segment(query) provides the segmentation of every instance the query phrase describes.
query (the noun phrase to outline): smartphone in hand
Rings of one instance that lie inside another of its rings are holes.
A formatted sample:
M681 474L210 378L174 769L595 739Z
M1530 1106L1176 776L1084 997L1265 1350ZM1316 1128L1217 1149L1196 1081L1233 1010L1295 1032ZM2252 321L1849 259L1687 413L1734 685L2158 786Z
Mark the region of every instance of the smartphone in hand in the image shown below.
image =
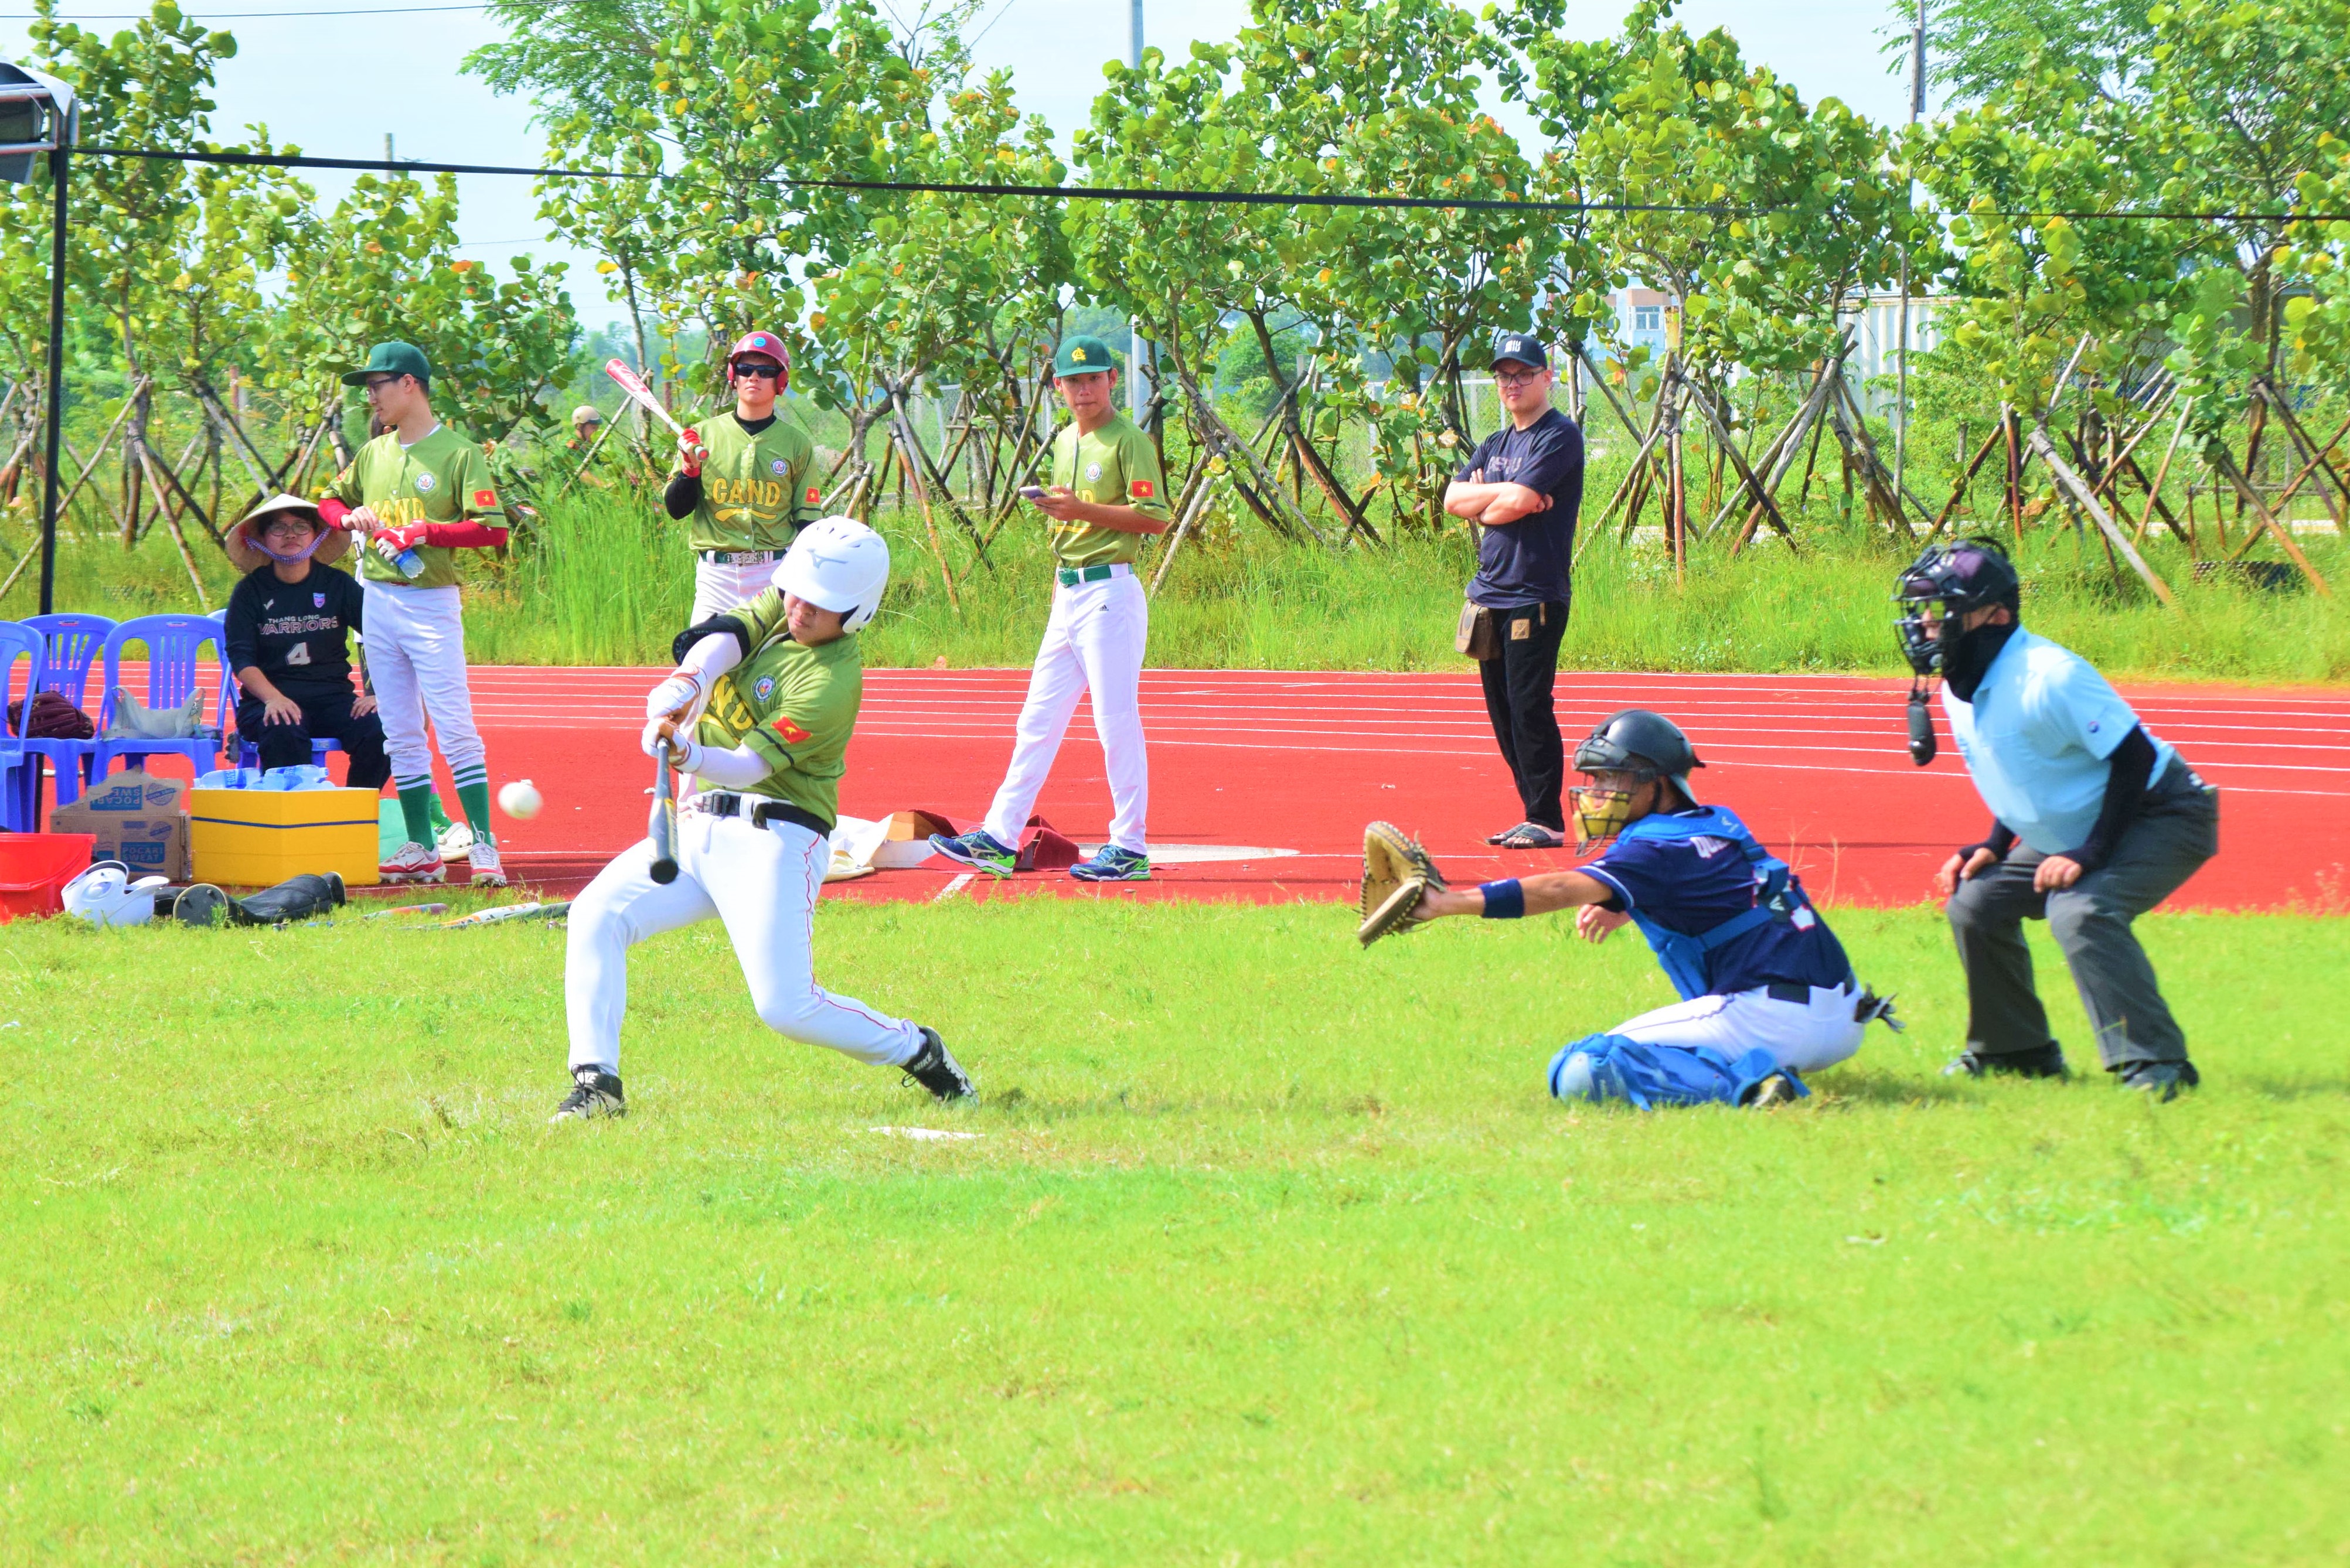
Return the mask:
M1043 487L1033 485L1020 487L1017 493L1021 497L1033 501L1039 500L1045 497L1046 493Z

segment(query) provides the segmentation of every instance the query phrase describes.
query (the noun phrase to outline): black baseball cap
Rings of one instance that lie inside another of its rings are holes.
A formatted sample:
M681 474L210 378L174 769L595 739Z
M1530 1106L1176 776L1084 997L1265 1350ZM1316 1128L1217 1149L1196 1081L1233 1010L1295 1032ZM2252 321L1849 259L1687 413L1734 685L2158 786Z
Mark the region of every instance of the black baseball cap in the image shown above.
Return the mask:
M1549 359L1546 349L1539 337L1530 334L1510 332L1498 335L1495 339L1492 356L1492 362L1497 366L1506 360L1515 361L1534 369L1549 369Z

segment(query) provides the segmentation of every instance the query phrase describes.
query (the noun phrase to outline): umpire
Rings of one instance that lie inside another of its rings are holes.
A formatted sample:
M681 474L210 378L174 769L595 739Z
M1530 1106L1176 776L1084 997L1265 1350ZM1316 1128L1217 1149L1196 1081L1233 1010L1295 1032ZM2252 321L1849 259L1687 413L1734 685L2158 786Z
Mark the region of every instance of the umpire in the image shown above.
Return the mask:
M1488 715L1519 794L1523 820L1487 839L1504 848L1554 848L1565 846L1562 794L1565 755L1554 704L1555 675L1571 605L1571 561L1584 476L1584 442L1578 427L1549 404L1554 378L1544 346L1533 336L1507 332L1495 339L1492 370L1508 421L1476 448L1444 493L1446 512L1482 525L1478 571L1466 590L1472 617L1484 623L1474 645Z
M2045 918L2071 971L2105 1067L2123 1084L2170 1101L2199 1078L2132 925L2207 862L2218 850L2218 795L2169 745L2150 734L2108 682L2080 656L2021 627L2019 577L1997 540L1972 539L1928 548L1903 574L1896 596L1902 649L1917 674L1942 676L1941 705L1970 774L1993 817L1987 836L1951 854L1936 877L1969 984L1968 1046L1950 1072L2064 1077L2067 1066L2037 994L2022 921Z

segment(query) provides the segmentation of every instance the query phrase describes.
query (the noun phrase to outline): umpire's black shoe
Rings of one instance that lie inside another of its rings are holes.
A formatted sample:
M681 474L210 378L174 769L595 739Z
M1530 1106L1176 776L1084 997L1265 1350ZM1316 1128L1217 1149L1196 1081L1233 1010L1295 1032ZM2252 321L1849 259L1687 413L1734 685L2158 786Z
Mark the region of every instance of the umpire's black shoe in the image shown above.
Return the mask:
M1988 1075L2012 1075L2033 1078L2065 1078L2071 1075L2059 1045L2053 1041L2043 1047L2024 1052L1992 1054L1970 1051L1961 1054L1942 1070L1947 1076L1963 1075L1979 1078Z
M569 1119L587 1119L601 1116L624 1116L627 1111L620 1077L591 1065L574 1068L574 1088L549 1121L555 1125Z
M918 1024L923 1042L918 1054L901 1066L906 1077L928 1090L940 1101L950 1102L976 1096L975 1085L949 1053L937 1031Z
M2191 1063L2183 1059L2176 1062L2137 1061L2119 1064L2110 1070L2116 1074L2125 1087L2147 1093L2156 1097L2158 1103L2168 1103L2177 1099L2182 1090L2192 1089L2199 1086L2199 1074Z

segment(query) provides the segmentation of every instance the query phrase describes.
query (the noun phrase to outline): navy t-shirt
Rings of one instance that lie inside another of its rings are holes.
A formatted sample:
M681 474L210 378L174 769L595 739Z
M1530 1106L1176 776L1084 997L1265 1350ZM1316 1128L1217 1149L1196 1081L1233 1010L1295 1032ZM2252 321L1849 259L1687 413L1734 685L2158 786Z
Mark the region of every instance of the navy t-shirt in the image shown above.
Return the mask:
M1584 476L1583 438L1575 423L1553 409L1523 431L1508 423L1483 441L1454 477L1465 483L1516 483L1551 498L1552 506L1512 524L1482 529L1479 570L1469 587L1468 598L1484 607L1505 609L1570 601L1570 568Z
M225 612L224 641L232 671L255 667L295 701L350 693L352 689L348 635L363 629L363 596L352 576L337 568L313 562L306 578L296 585L280 582L267 563L249 574L233 591Z
M1616 841L1598 860L1578 868L1615 892L1605 908L1638 914L1669 929L1696 937L1752 909L1755 890L1754 869L1736 844L1725 838L1700 836L1676 842L1638 838ZM1775 982L1834 988L1852 977L1849 960L1826 923L1805 902L1792 923L1767 922L1723 944L1711 955L1711 992L1727 995ZM1790 888L1801 885L1791 870Z

